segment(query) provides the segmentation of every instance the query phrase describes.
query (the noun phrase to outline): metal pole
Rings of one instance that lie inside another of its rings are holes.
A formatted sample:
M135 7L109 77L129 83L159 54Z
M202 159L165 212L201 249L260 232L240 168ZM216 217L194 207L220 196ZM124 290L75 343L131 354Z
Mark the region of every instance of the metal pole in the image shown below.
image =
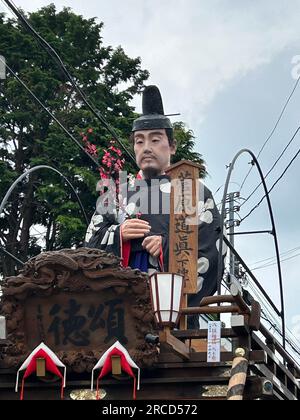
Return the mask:
M268 189L266 183L265 178L259 163L256 157L252 151L248 149L243 149L238 152L229 166L229 170L226 181L223 196L221 214L221 223L219 247L218 266L218 274L217 278L218 282L218 295L222 294L221 293L222 271L222 258L223 236L223 227L225 219L225 214L226 196L227 198L229 184L236 162L241 155L247 153L251 155L253 163L257 167L264 189L269 211L271 221L277 260L279 283L281 306L281 313L283 336L283 347L285 348L286 345L285 340L286 336L285 313L284 291L283 288L283 280L281 268L280 255L276 228L274 216L271 203Z
M0 252L1 252L7 256L11 258L18 264L22 266L26 265L25 264L24 262L20 260L15 256L13 255L0 245Z
M261 234L267 234L265 233L272 235L273 235L273 232L269 230L263 230L259 231L255 231L241 232L234 232L233 234L229 233L227 233L227 236L234 235L234 236L243 235Z
M233 248L234 248L234 241L235 243L234 236L234 219L235 215L234 208L234 193L230 193L228 197L229 207L229 214L228 212L229 220L229 240ZM236 271L235 266L235 257L234 253L230 250L230 274L234 276L235 276Z

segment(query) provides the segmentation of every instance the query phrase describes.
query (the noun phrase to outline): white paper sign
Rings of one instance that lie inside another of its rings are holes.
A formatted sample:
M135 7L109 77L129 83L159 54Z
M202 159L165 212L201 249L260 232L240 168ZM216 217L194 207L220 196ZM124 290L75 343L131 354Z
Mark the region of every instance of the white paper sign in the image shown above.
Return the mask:
M208 341L207 358L207 362L210 363L219 363L221 358L221 321L214 321L212 322L208 322Z
M5 317L1 316L0 317L0 339L5 340L6 338L6 322Z
M0 81L2 78L2 80L6 79L6 62L4 57L0 55Z

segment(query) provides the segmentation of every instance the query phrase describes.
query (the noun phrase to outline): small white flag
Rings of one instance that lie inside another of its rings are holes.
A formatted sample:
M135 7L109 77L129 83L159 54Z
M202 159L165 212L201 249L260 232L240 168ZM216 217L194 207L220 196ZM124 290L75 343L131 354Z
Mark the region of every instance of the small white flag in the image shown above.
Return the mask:
M208 322L208 341L207 358L207 362L210 363L219 363L221 360L221 321L214 321L212 322Z
M0 80L2 80L6 79L6 62L5 57L4 57L0 55Z

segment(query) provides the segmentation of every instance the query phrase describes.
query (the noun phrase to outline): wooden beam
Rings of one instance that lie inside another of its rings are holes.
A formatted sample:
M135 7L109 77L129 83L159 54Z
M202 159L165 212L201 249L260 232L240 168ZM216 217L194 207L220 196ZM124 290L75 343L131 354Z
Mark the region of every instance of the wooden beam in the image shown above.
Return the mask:
M188 347L182 342L176 338L172 335L169 329L164 329L164 330L160 332L159 336L160 338L161 349L162 351L162 345L166 345L171 348L173 352L175 352L178 356L184 360L190 360L190 351Z
M197 307L183 308L181 312L184 315L212 314L229 313L240 313L240 311L239 307L234 305L229 305L231 306L221 306L209 307L211 306Z
M242 297L240 293L237 285L233 284L230 287L230 292L234 299L234 300L240 309L240 312L246 314L250 314L250 309Z
M201 366L210 368L215 366L219 366L226 362L232 362L234 357L233 352L221 352L221 363L207 363L207 352L191 352L190 355L189 362L186 362L186 367L188 367L190 363L201 363ZM175 368L180 361L179 354L173 354L169 352L168 353L164 351L159 356L159 363L163 363L172 364ZM265 352L261 350L254 350L256 351L251 351L249 356L250 364L253 363L258 364L262 364L266 362Z
M187 321L187 317L185 316L181 316L180 319L179 325L179 329L183 331L187 330L188 326ZM182 297L181 308L186 308L188 305L188 295L184 293Z
M234 296L226 295L222 295L220 296L213 296L205 297L201 300L200 305L200 307L205 306L212 305L210 304L227 303L234 303L235 301L233 297Z
M257 331L260 329L261 321L261 306L257 301L253 301L251 305L251 314L249 320L249 326L252 330Z
M203 329L201 330L196 330L176 331L172 331L172 335L179 339L185 340L196 339L206 339L207 337L207 329ZM221 332L222 339L223 338L228 338L237 337L236 333L233 329L229 328L223 328Z

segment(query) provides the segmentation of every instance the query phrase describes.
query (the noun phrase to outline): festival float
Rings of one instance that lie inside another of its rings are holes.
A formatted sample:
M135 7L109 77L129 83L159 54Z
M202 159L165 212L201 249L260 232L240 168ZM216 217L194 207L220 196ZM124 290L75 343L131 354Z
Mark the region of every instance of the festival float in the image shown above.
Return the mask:
M43 253L29 260L17 276L6 278L3 285L0 309L1 319L0 361L0 399L93 399L116 400L128 399L201 400L283 399L294 400L299 398L300 369L281 343L277 341L261 323L260 304L254 300L250 302L236 284L232 283L229 294L206 297L195 307L187 307L187 297L196 292L198 229L189 226L184 208L181 214L172 213L170 224L170 253L169 272L156 273L150 276L140 271L122 267L120 258L97 249L83 248ZM171 179L190 179L194 189L198 179L198 167L192 163L183 161L167 170ZM188 329L188 317L192 315L201 316L207 324L199 329ZM231 314L231 327L225 327L218 319L222 313ZM173 193L171 194L171 206L175 206Z

